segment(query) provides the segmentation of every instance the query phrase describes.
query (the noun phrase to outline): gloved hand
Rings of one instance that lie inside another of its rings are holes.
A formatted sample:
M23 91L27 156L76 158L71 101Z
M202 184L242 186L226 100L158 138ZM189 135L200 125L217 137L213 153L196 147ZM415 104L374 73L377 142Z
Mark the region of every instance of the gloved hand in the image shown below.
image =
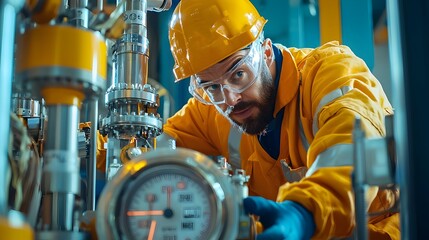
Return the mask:
M293 201L286 201L279 203L260 197L248 197L243 200L244 209L247 214L253 214L259 216L259 220L264 227L264 231L262 233L257 235L257 240L264 240L291 239L295 240L302 239L310 239L314 233L315 229L315 225L313 217L309 211L299 204Z

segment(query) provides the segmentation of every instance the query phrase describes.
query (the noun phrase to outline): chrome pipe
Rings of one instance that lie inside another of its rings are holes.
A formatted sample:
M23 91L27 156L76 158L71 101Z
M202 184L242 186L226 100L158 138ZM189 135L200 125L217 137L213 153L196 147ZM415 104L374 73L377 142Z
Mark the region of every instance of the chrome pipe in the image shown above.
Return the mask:
M400 187L401 194L400 199L400 205L401 239L412 239L416 238L415 226L416 224L414 221L415 213L411 207L413 190L408 187L413 185L411 183L410 168L411 162L408 144L409 138L407 117L409 114L406 105L405 81L403 47L403 34L401 31L403 28L401 21L399 2L398 0L387 1L387 17L389 29L388 33L390 62L391 66L392 92L394 97L391 103L395 106L394 123L395 150L397 161L396 178Z
M90 142L89 163L87 166L87 184L88 182L87 188L86 205L86 210L95 211L96 205L96 162L97 140L98 118L98 99L96 98L93 100L91 100L89 105L92 110L90 113L91 128L90 129Z
M22 7L25 1L21 0L2 0L0 3L0 78L0 112L4 113L0 115L0 177L0 189L8 189L6 180L7 172L9 171L8 158L9 137L10 129L10 117L12 86L13 72L14 50L16 15L17 13ZM8 213L8 206L7 202L8 196L7 192L2 190L0 193L0 215L5 217Z
M364 240L368 239L367 218L367 214L366 194L368 186L366 180L366 165L365 134L362 128L360 118L356 118L353 133L353 156L354 166L352 180L353 187L355 200L355 217L356 225L354 235L355 239L360 239Z
M41 225L41 230L58 230L71 231L74 229L73 222L73 213L75 209L75 196L80 194L80 160L78 156L77 138L79 117L79 109L77 106L59 105L48 106L48 115L50 119L55 119L55 121L48 121L47 134L44 155L44 162L42 178L42 192L43 194L42 207L45 214L42 214Z
M86 28L88 28L89 24L89 21L91 13L89 9L87 8L88 6L88 0L68 0L68 3L66 12L68 12L69 17L68 21L71 25Z

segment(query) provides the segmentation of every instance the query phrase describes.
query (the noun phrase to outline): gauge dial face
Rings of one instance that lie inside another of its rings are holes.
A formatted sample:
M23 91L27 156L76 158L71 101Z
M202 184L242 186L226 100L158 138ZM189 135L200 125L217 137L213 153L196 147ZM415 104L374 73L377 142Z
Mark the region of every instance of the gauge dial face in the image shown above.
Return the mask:
M211 234L216 226L217 216L216 198L214 196L214 192L208 183L194 171L190 171L190 169L179 165L168 165L163 165L155 166L140 173L128 186L123 195L124 203L120 208L119 220L122 232L126 235L128 239L145 239L178 240L205 239Z

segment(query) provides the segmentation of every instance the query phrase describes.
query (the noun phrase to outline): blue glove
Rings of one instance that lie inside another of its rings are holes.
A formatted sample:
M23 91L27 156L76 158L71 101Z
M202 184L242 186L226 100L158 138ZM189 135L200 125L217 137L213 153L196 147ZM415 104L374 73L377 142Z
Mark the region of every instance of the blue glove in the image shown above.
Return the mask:
M257 240L261 240L294 239L292 240L310 239L314 233L315 229L315 223L312 214L306 209L298 203L291 201L286 201L279 203L260 197L248 197L243 200L244 209L247 214L253 214L259 216L259 220L264 227L264 231L257 236Z

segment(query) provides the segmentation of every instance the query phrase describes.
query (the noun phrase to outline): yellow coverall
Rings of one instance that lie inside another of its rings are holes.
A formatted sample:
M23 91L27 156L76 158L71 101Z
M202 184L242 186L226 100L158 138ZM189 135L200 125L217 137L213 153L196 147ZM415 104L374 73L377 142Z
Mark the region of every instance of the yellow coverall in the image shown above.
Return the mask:
M364 61L354 55L348 47L339 45L334 41L315 49L306 49L286 48L280 45L276 45L281 51L283 58L273 117L284 107L280 143L280 151L278 159L273 159L264 150L258 141L258 137L245 134L241 136L240 148L241 166L250 176L249 186L249 195L256 195L278 201L291 200L299 203L312 212L316 225L315 233L312 239L326 239L351 236L354 225L354 201L351 180L352 166L336 166L320 168L311 175L298 182L288 183L282 171L280 160L284 159L292 169L303 167L310 168L319 154L338 144L351 144L355 116L360 116L367 137L384 135L384 116L393 113L392 108L380 84L369 70ZM168 120L164 127L164 132L176 139L177 146L192 149L211 156L229 156L228 140L231 124L212 106L204 105L192 97L184 107ZM398 214L385 214L369 219L370 239L400 239ZM392 192L377 190L370 192L368 198L371 205L369 211L380 211L392 205L393 197ZM319 104L325 95L344 86L351 87L350 91L323 106L315 116ZM307 151L304 147L299 132L299 121L301 121L305 135L310 145ZM312 130L314 120L318 128L317 133Z

